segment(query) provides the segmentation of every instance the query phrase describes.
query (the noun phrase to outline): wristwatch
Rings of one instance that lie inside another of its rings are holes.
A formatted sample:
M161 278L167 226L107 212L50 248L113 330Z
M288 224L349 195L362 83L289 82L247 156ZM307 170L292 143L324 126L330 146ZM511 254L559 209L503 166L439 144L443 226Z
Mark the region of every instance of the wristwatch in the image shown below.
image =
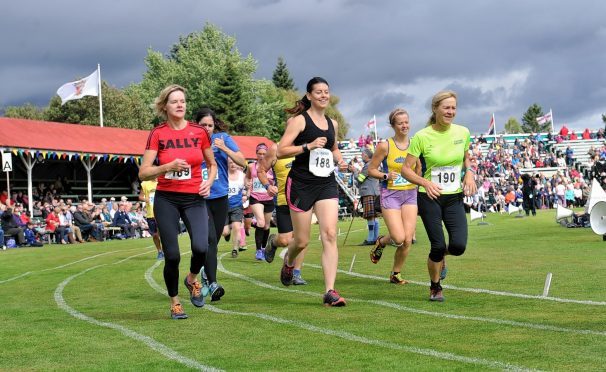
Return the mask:
M387 180L388 178L388 174L384 173L383 176L383 180Z

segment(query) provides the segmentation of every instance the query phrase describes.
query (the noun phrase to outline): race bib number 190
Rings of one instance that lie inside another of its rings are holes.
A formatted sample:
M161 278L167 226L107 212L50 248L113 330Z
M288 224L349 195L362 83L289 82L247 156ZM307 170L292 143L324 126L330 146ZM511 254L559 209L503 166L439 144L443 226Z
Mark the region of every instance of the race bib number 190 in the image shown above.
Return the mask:
M461 166L445 166L441 167L436 167L432 168L431 173L431 178L432 182L439 185L442 189L442 191L449 192L455 192L459 190L461 186Z
M310 150L309 167L310 172L316 176L321 177L328 177L333 172L334 168L333 159L333 155L331 151L327 149L321 148Z
M186 180L191 179L191 166L187 166L189 167L181 171L172 171L166 172L164 176L166 178L164 179L179 180Z

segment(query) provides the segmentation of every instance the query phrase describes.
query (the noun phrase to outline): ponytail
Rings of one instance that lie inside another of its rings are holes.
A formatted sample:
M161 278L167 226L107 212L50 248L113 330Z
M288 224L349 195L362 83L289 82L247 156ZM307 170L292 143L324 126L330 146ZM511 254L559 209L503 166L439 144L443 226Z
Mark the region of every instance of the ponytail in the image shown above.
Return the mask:
M293 116L293 117L301 114L305 111L309 109L311 107L311 103L309 99L308 99L306 95L304 95L300 100L296 101L294 106L293 107L289 109L285 109L285 112Z

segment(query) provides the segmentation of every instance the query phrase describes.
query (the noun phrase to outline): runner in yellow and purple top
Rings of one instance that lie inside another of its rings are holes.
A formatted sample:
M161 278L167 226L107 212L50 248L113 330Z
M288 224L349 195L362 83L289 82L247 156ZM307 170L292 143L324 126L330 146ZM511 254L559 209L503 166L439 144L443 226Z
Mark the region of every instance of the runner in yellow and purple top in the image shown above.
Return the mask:
M407 156L401 174L410 182L419 185L418 208L431 245L428 261L428 269L431 282L430 293L430 301L444 301L440 282L444 255L460 256L465 252L467 241L467 223L462 196L474 195L476 191L474 176L475 172L470 166L471 162L469 154L470 134L468 128L452 123L456 114L457 100L456 92L442 91L433 96L432 103L432 114L426 127L415 134L411 141ZM422 177L415 172L414 167L418 160L421 161L423 173ZM442 226L442 222L446 228L449 240L447 245Z
M370 253L370 258L373 263L378 263L382 255L383 250L388 243L396 247L390 281L392 283L401 285L409 283L402 277L401 272L408 254L416 228L417 210L417 186L404 178L401 174L403 164L407 155L410 144L409 132L410 128L409 116L406 110L398 108L389 113L389 122L394 132L394 136L386 141L378 144L377 149L370 162L368 172L370 176L382 180L381 197L382 214L389 232L387 236L379 236L374 247ZM420 172L421 164L418 160L414 167L415 171ZM378 169L382 163L382 170Z

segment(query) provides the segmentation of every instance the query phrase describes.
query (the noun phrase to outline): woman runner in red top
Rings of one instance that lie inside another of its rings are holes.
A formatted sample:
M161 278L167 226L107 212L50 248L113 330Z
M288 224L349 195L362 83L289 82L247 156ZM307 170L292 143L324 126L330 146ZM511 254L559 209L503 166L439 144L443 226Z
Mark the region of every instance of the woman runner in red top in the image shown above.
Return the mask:
M192 254L189 273L185 279L184 283L190 293L190 301L197 307L204 306L204 298L201 293L201 285L197 278L204 263L208 245L208 216L204 196L208 196L217 171L208 133L203 126L185 120L186 108L185 89L177 85L171 85L162 90L155 102L156 114L167 120L150 131L138 177L142 180L158 178L154 204L154 211L165 256L164 277L171 303L171 316L174 320L187 318L178 297L179 266L180 258L178 235L180 228L179 220L182 219L190 237ZM202 181L201 163L205 160L209 174L208 180Z

